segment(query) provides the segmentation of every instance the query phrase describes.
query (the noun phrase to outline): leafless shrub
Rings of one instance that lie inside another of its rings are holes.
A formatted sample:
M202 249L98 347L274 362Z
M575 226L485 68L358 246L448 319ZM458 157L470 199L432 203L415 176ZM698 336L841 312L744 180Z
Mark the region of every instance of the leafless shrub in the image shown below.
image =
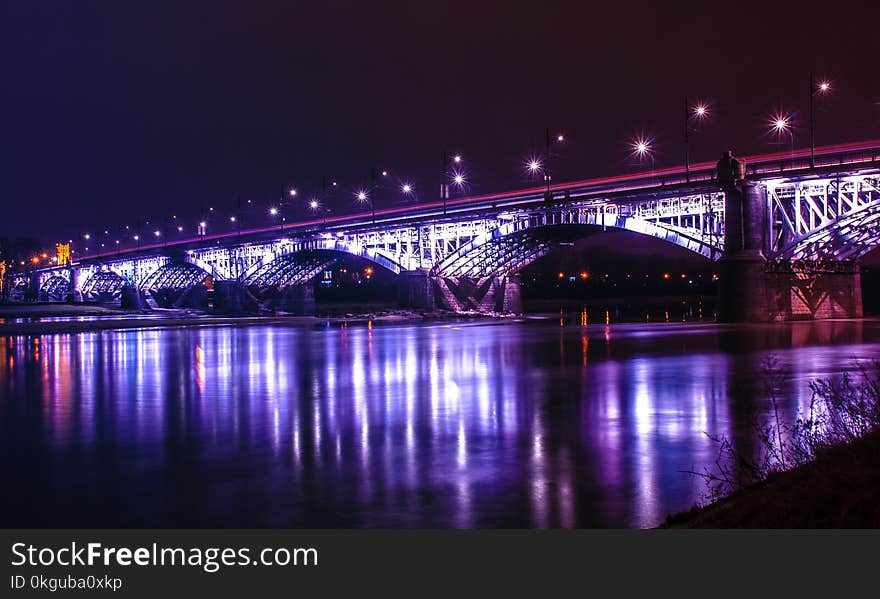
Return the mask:
M815 380L810 383L811 397L808 409L792 422L786 422L780 413L779 400L787 377L776 359L771 358L763 364L763 380L771 408L765 416L753 414L753 431L760 447L757 458L746 456L737 450L728 438L705 433L717 444L718 450L715 461L701 471L687 471L705 480L707 490L704 501L710 503L748 486L765 481L772 475L812 461L826 449L848 444L874 431L880 430L880 360L869 365L857 364L837 378Z

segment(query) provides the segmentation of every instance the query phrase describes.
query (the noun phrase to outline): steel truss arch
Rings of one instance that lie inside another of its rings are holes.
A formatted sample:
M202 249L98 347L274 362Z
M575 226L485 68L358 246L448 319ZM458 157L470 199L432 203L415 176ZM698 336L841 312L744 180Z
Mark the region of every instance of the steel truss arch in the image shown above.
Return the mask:
M189 263L169 263L159 268L149 275L140 286L144 291L156 291L162 289L186 289L202 283L211 275L202 269Z

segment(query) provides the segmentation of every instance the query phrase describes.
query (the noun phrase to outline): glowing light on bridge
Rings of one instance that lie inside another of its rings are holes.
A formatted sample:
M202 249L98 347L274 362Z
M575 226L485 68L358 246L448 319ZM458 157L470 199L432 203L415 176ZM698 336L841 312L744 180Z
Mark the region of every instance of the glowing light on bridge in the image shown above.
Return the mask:
M359 190L356 194L356 198L360 201L362 202L367 200L368 198L368 194L363 190Z
M461 187L466 183L466 179L463 173L456 171L453 174L453 181L456 186Z
M650 138L644 137L639 137L632 141L631 145L634 155L640 158L643 158L651 155L652 151L653 142Z
M779 134L790 132L792 125L792 119L791 115L782 113L775 113L770 120L771 128L771 132Z
M319 202L315 199L314 199L309 202L309 207L314 210L318 208L319 206Z
M831 88L831 84L828 80L823 80L818 84L817 89L818 92L823 93L829 92Z
M295 197L297 194L297 190L295 189L291 189L289 190L289 194L291 197Z
M455 155L453 158L454 163L459 164L462 162L462 158L461 155Z
M535 157L531 157L526 163L526 170L531 174L535 174L539 172L542 168L542 161Z
M270 215L274 216L278 214L278 209L274 207L271 207L269 211Z
M560 143L565 141L565 137L562 133L558 134L556 138L557 142L561 142Z
M708 116L709 110L708 106L704 103L697 103L692 110L693 116L698 119L701 119Z
M401 187L401 189L404 194L408 194L412 193L413 189L412 185L408 183L404 183Z

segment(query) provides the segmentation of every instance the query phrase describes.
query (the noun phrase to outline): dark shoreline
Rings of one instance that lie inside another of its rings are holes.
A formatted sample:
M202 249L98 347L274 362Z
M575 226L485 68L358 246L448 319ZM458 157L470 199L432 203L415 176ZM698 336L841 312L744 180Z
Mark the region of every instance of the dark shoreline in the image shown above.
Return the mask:
M774 474L764 481L737 491L728 496L701 507L695 507L686 512L668 515L660 528L880 528L880 431L876 431L849 443L827 447L815 460L792 469Z

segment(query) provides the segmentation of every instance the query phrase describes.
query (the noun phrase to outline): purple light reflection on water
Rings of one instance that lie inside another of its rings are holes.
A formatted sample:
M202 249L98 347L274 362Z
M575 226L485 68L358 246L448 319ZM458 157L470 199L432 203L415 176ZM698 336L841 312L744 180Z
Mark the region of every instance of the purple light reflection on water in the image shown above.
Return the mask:
M731 328L708 324L564 325L549 322L358 326L316 329L260 326L150 329L0 338L0 414L3 526L537 527L654 526L669 512L690 508L703 491L703 482L681 471L701 469L715 460L716 446L704 433L727 435L746 453L757 451L751 432L751 412L768 408L761 375L763 361L774 355L787 377L780 406L791 419L809 403L809 380L837 373L854 361L880 356L880 322L870 320Z

